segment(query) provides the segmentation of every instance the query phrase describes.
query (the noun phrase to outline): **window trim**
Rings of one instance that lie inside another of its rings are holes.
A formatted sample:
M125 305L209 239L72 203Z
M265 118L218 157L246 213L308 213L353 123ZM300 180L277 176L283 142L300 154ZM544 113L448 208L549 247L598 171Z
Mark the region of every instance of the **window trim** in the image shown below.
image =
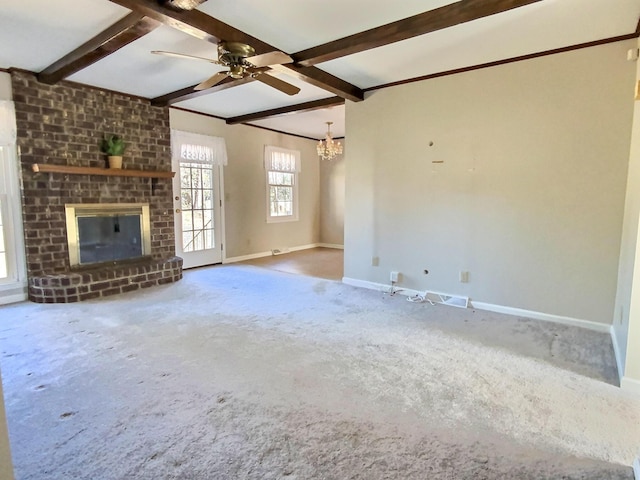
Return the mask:
M300 151L295 150L291 150L273 146L265 146L264 158L265 178L266 219L267 223L282 223L299 221L299 187L300 157ZM270 183L269 174L271 172L289 173L293 175L293 183L292 187L293 191L293 214L284 216L275 216L271 215L271 200L270 193L272 184ZM293 168L289 169L275 169L271 168L272 164L271 162L273 153L281 153L293 155L295 159Z
M1 293L6 289L12 289L19 285L26 285L26 260L24 254L24 241L22 223L21 205L18 186L18 157L15 145L6 146L0 146L0 183L0 194L3 200L2 204L3 224L5 246L5 255L7 270L7 277L0 278L0 305L4 303Z

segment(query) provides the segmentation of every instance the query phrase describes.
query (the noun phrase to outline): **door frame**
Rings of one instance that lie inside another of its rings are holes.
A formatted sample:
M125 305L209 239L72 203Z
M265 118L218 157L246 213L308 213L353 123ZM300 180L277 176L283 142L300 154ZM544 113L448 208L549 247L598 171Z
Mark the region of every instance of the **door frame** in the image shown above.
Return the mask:
M213 169L218 171L216 176L214 173L214 181L218 181L219 203L219 232L214 231L216 235L220 235L220 243L221 247L220 258L220 263L209 264L212 265L221 264L225 263L226 257L225 208L224 177L224 165L212 164ZM176 209L181 208L181 200L175 200L176 193L175 190L175 185L180 183L180 179L179 160L177 165L172 164L172 169L177 172L172 183L172 213L174 221L174 244L176 251L176 255L178 255L177 246L177 242L182 240L178 237L177 232L178 224L177 226L178 217L181 222L181 212L177 214ZM198 268L198 266L188 267L185 269L194 268Z

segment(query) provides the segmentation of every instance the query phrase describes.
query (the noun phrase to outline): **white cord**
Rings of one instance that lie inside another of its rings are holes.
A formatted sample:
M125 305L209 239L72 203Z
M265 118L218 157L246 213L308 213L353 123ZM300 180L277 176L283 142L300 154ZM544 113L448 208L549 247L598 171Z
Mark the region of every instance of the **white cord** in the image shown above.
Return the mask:
M422 295L416 294L416 295L409 297L407 297L407 301L414 303L422 303L426 301L430 303L432 305L436 305L430 299L426 298L426 295Z
M387 294L391 296L395 296L395 294L401 292L405 290L401 288L396 289L395 287L395 283L391 283L393 284L389 287L389 290L380 290L384 293L382 294Z

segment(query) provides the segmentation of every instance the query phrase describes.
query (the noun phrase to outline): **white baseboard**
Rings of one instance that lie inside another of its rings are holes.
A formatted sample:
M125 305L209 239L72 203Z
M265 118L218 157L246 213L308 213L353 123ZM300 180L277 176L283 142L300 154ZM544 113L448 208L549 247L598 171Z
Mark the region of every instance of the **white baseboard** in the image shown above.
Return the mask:
M640 395L640 380L635 379L623 376L620 382L621 388L631 392L638 393L636 394Z
M271 251L266 251L268 252L263 252L252 254L242 256L230 257L223 259L223 264L233 263L245 261L269 256L273 255Z
M318 247L320 245L317 243L312 243L314 244L309 244L300 246L292 247L288 247L289 251L291 252L304 250Z
M222 263L224 264L233 263L256 259L274 255L271 249L270 251L262 252L241 256L231 257L223 259ZM290 247L285 247L287 248L282 250L284 254L297 251L305 250L323 246L329 248L344 248L341 246L331 246L328 244L312 243L312 244Z
M518 316L557 323L566 325L579 327L603 333L610 333L611 325L575 318L516 308L480 302L473 301L471 303L472 307L477 309Z
M344 284L356 287L379 291L385 293L390 293L391 289L391 285L350 278L348 277L343 277L342 281ZM399 294L407 296L422 295L425 293L424 292L411 289L404 288L399 286L395 286L394 289L396 294Z
M611 324L610 329L610 334L614 352L619 380L621 383L623 375L623 368L621 351L620 347L614 327Z
M26 301L28 297L26 293L19 293L21 294L17 294L2 296L0 296L0 305L4 305Z
M18 281L8 284L0 285L0 305L4 305L12 303L15 303L27 300L27 285L26 281Z
M480 302L471 301L470 306L477 309L518 316L540 320L549 321L561 324L580 327L604 333L610 333L611 325L568 317L521 309ZM390 287L389 285L347 277L343 277L342 282L348 285L380 291L389 291ZM396 286L398 292L410 296L418 294L423 295L425 291L419 291Z
M344 245L339 244L319 243L318 242L317 247L330 248L335 249L339 249L344 250Z
M636 480L640 480L640 458L636 458L633 463L633 468L634 476Z

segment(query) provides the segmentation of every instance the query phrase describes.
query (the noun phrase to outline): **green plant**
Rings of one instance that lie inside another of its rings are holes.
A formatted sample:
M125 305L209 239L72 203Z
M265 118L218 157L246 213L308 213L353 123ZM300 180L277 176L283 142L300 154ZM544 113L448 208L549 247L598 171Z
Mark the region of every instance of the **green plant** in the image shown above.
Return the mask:
M101 146L101 151L105 153L110 156L122 156L125 150L125 144L123 140L120 136L116 135L110 135L105 137L102 141Z

